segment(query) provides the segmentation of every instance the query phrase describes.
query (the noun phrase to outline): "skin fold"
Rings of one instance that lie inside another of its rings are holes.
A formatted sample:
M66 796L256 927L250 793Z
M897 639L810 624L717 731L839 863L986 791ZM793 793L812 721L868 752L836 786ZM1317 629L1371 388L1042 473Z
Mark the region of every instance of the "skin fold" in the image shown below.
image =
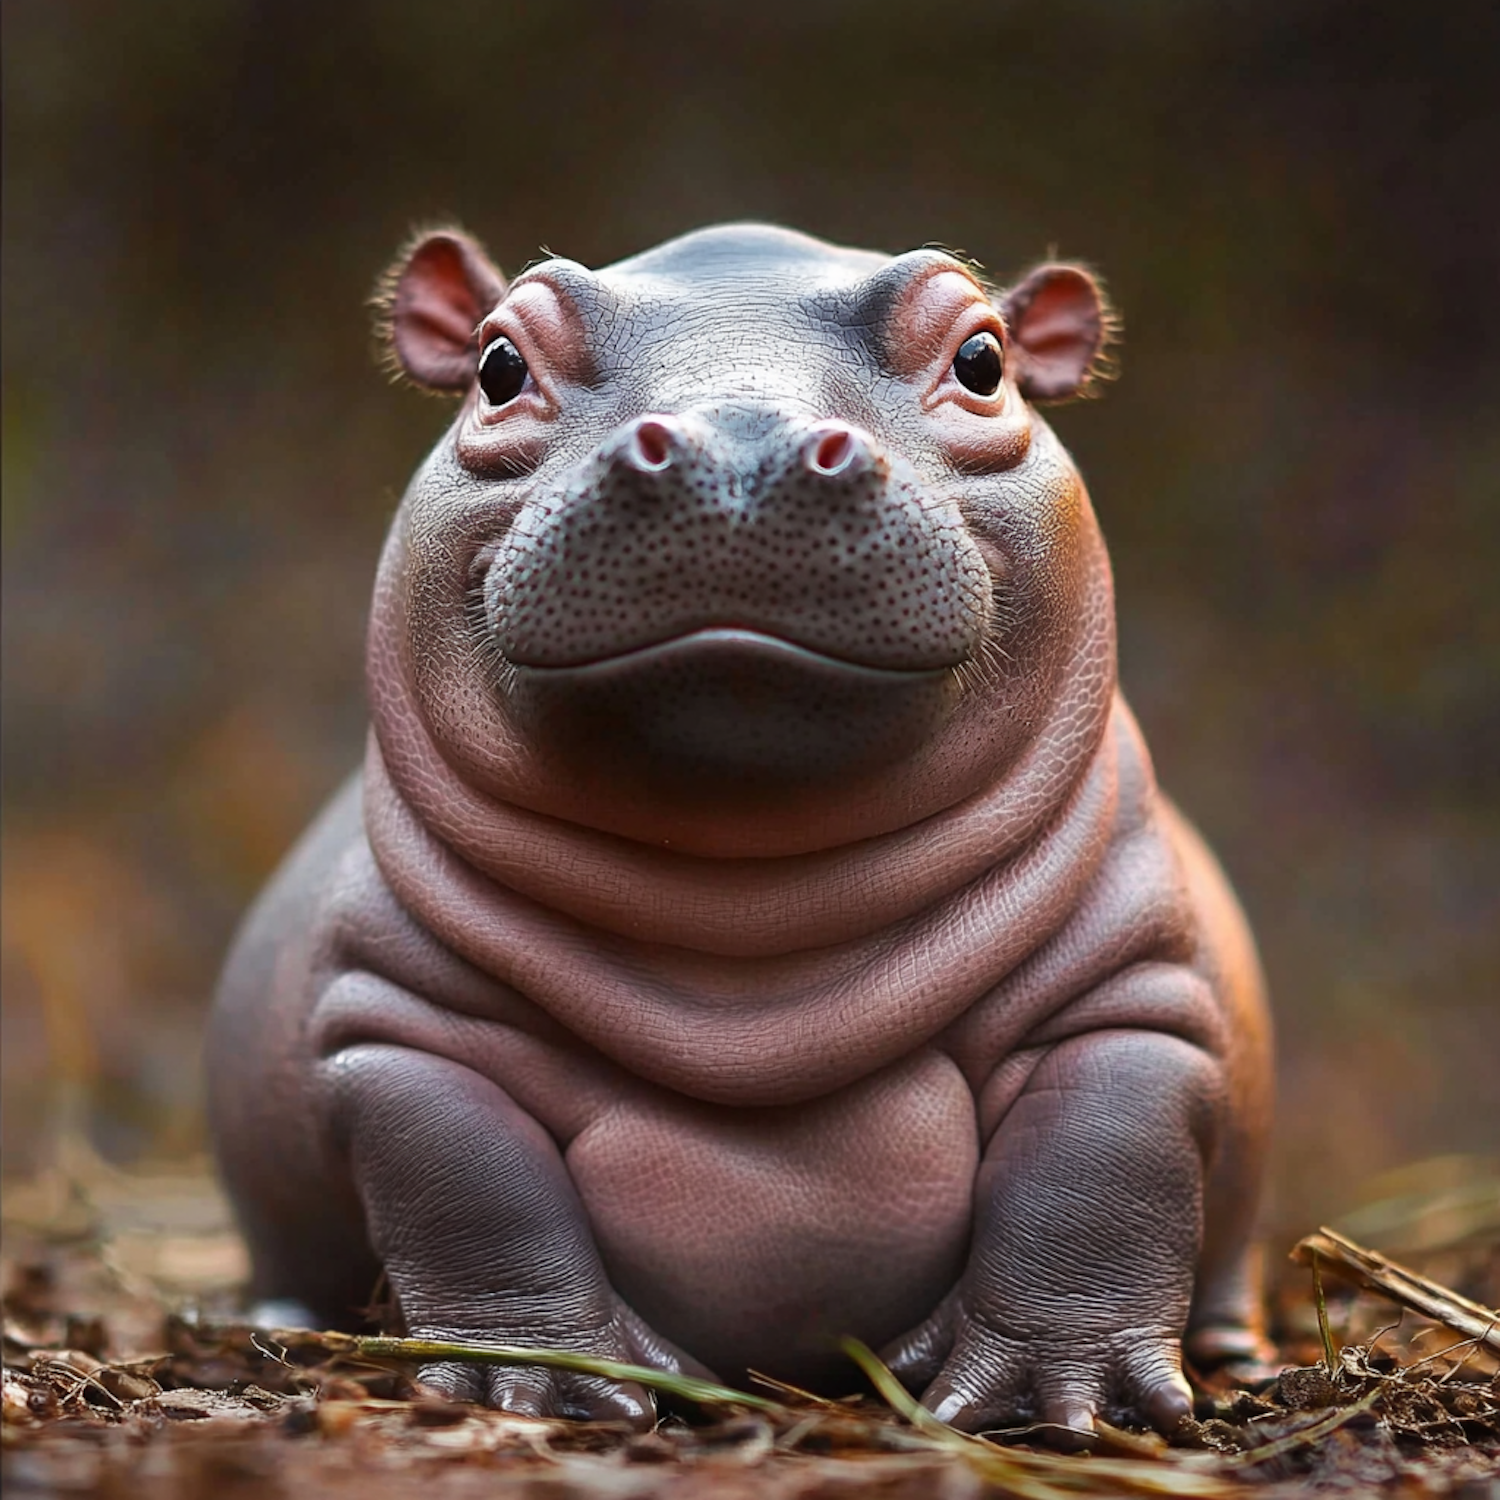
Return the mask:
M933 1410L971 1431L1036 1419L1085 1437L1098 1415L1139 1416L1168 1431L1190 1406L1181 1363L1253 1359L1260 1347L1250 1243L1270 1112L1270 1030L1252 941L1215 860L1157 787L1147 750L1117 687L1110 566L1081 477L1033 403L1075 395L1092 380L1111 322L1096 281L1078 267L1043 265L1004 294L937 249L888 258L756 224L695 232L599 272L553 257L507 283L468 236L440 230L409 245L384 287L390 357L412 381L459 397L458 415L413 479L389 533L374 592L367 663L371 729L364 767L321 815L248 916L222 978L208 1046L213 1138L253 1259L254 1294L330 1324L356 1324L383 1268L410 1332L553 1345L740 1381L749 1369L836 1392L850 1383L840 1335L872 1343ZM523 1412L653 1420L648 1393L562 1373L432 1365L423 1378L446 1393Z

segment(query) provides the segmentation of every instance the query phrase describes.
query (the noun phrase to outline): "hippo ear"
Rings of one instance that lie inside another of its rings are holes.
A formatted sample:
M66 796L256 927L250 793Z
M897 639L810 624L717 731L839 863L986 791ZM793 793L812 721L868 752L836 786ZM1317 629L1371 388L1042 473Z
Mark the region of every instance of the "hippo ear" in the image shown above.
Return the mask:
M475 379L479 353L475 339L476 327L503 297L507 284L476 240L459 230L445 229L415 235L384 276L374 298L383 363L394 375L406 377L425 390L464 393Z
M1035 269L1002 297L1001 308L1012 342L1021 353L1018 383L1022 395L1029 401L1056 401L1088 393L1095 382L1114 374L1105 353L1118 333L1118 322L1097 279L1079 266L1048 263Z

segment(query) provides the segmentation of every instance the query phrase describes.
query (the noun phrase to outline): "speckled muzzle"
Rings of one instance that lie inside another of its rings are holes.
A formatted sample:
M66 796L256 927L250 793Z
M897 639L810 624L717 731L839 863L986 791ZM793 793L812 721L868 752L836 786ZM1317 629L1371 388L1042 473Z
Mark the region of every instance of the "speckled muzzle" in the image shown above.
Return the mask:
M532 499L515 519L484 580L484 614L509 670L505 685L513 710L567 754L636 754L664 777L814 778L874 769L910 753L928 738L956 693L955 671L977 652L988 618L990 575L955 506L926 495L909 465L848 423L789 417L769 407L723 406L639 417L624 425L555 489Z

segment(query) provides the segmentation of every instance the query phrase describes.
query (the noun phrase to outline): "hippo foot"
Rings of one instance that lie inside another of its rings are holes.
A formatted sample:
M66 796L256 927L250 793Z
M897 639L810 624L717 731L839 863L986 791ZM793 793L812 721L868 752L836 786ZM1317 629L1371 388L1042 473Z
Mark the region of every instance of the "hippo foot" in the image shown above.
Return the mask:
M975 1432L1038 1424L1049 1430L1040 1434L1058 1447L1073 1449L1088 1446L1099 1418L1128 1421L1138 1417L1168 1435L1192 1409L1191 1392L1181 1370L1180 1339L1168 1326L1107 1327L1087 1323L1074 1312L1057 1318L1052 1332L1021 1334L980 1304L970 1305L961 1287L928 1320L888 1347L882 1355L892 1370L938 1418L963 1431Z
M656 1421L655 1398L645 1386L578 1373L531 1366L496 1366L444 1360L421 1367L419 1383L446 1399L480 1404L520 1416L621 1423L638 1430L649 1430ZM541 1321L504 1327L470 1328L425 1326L411 1330L416 1338L511 1344L565 1351L711 1379L711 1373L651 1330L632 1310L617 1301L612 1318L602 1327L585 1332Z

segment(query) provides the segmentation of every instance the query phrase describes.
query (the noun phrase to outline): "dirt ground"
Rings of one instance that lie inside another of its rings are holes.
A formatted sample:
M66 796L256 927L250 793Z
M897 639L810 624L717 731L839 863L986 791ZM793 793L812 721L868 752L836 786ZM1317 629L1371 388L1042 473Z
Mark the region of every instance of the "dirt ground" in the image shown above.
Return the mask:
M644 1436L600 1425L524 1419L435 1400L413 1385L408 1370L332 1354L310 1341L278 1343L234 1320L244 1254L206 1169L126 1176L93 1163L7 1188L4 1251L4 1482L6 1495L235 1500L251 1497L526 1497L530 1500L734 1497L920 1497L937 1500L1013 1495L1045 1500L1068 1495L1295 1496L1317 1493L1500 1500L1500 1362L1490 1347L1325 1278L1333 1363L1327 1363L1308 1271L1288 1264L1273 1278L1275 1331L1288 1369L1254 1390L1201 1389L1197 1412L1170 1441L1108 1428L1093 1454L1063 1458L1012 1434L997 1444L908 1425L869 1389L840 1401L803 1399L781 1391L767 1410L682 1407ZM1489 1308L1500 1302L1500 1242L1473 1237L1425 1257L1418 1269ZM863 1382L851 1364L850 1392Z

